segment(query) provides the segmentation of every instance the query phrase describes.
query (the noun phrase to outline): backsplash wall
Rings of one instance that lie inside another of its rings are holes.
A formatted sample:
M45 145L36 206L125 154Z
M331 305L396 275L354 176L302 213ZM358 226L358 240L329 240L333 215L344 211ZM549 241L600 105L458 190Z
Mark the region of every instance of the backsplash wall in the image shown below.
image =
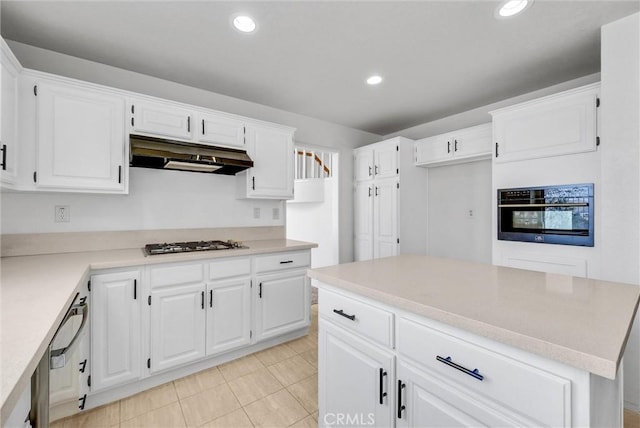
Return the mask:
M6 192L1 194L2 234L123 230L136 230L188 228L272 226L281 226L285 225L284 205L283 201L236 199L236 176L216 175L186 172L131 168L130 173L129 195L106 195L67 193L46 193ZM68 205L70 209L70 223L54 223L54 209L55 205ZM254 218L254 209L260 209L260 219ZM273 219L273 209L278 209L278 219Z

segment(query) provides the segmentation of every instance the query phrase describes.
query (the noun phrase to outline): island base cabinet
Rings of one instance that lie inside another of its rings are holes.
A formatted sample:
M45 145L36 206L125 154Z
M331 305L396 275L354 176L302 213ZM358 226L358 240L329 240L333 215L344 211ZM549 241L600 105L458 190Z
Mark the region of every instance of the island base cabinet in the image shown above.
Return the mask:
M139 291L140 283L140 270L92 275L91 280L91 369L92 376L91 391L93 392L137 380L141 377L141 332L140 323L141 311Z
M397 375L397 419L396 424L397 428L412 427L430 428L449 427L506 427L527 426L520 422L510 419L493 409L484 406L471 396L435 376L430 375L399 360Z
M392 427L394 423L394 357L392 353L358 338L346 332L327 321L320 319L319 327L319 426L329 427L336 426L359 426Z

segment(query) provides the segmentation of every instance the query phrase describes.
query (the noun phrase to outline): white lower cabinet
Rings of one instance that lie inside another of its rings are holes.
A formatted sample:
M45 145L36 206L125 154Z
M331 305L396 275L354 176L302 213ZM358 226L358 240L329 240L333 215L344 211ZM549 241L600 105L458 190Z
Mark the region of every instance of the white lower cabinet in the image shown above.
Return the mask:
M309 315L309 288L305 270L294 270L266 275L260 275L256 276L257 289L254 293L256 304L256 339L260 340L277 336L296 329L308 326L310 322Z
M138 269L129 271L107 273L92 275L91 280L91 368L92 378L91 391L94 392L114 386L138 380L141 374L141 308L140 283L141 273Z
M205 356L205 324L204 283L172 286L151 291L151 312L150 333L151 337L150 358L150 367L151 373L164 370L197 360Z
M353 425L412 427L510 427L521 426L562 427L600 425L601 420L616 420L616 415L607 406L600 407L597 399L591 398L617 387L583 371L536 356L431 320L377 303L362 296L328 290L319 282L319 426Z
M474 397L419 369L403 361L399 361L397 376L397 427L417 427L430 428L453 427L513 427L521 425L490 408L482 406Z
M250 311L251 303L250 294L251 279L247 277L236 278L213 282L207 285L208 305L206 327L206 355L212 355L249 344L251 339Z
M392 352L363 340L349 333L322 318L319 322L319 358L321 378L319 389L320 426L360 426L365 425L381 427L393 427L394 419L394 356Z

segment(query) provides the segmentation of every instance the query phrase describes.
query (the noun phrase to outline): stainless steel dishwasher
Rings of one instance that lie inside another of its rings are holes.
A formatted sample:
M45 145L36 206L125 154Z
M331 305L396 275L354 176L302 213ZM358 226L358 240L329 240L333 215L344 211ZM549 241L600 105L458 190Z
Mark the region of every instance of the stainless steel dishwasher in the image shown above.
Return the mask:
M84 352L87 347L85 333L88 329L89 311L88 296L84 293L78 292L58 328L49 346L40 361L31 381L32 387L32 398L30 418L33 428L48 427L51 420L70 415L83 409L86 401L82 379L84 373L88 373L88 362ZM52 396L54 396L56 407L56 417L52 417Z

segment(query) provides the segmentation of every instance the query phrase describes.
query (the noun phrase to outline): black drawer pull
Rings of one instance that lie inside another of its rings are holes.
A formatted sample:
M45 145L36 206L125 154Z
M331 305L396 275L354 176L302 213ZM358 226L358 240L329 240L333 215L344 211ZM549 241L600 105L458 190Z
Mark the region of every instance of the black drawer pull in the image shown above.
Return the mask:
M484 379L484 376L480 374L478 369L470 370L452 361L450 355L445 358L436 355L436 359L441 362L456 369L481 381Z
M383 398L387 396L387 392L383 392L384 384L384 378L387 374L387 373L383 368L379 368L379 404L383 405Z
M355 315L351 315L345 314L343 310L341 310L333 309L333 312L344 317L349 319L353 321L355 321L356 316Z
M402 391L405 387L406 385L400 380L398 380L398 390L397 395L398 399L397 408L397 417L398 419L402 419L402 413L406 408L406 406L402 404Z
M286 264L293 263L293 260L289 260L285 261L280 261L280 264Z

